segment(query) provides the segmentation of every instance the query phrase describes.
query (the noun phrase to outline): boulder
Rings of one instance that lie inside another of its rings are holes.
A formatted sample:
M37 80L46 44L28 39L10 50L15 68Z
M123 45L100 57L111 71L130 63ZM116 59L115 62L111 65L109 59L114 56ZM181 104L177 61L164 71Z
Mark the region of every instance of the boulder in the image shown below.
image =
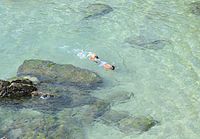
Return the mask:
M110 105L109 103L102 100L98 100L97 98L96 102L89 104L91 105L86 105L79 107L73 108L72 113L72 117L76 118L81 120L83 124L87 126L88 125L90 124L103 115L108 111L110 110Z
M94 87L102 83L102 79L100 76L93 72L88 70L79 68L74 66L70 64L57 64L53 62L49 61L41 60L25 60L23 64L18 68L17 76L19 77L23 76L36 77L39 81L40 82L45 83L64 84L72 85L82 87L86 87L86 88L90 87Z
M139 117L128 117L123 119L119 121L118 121L117 125L120 130L121 131L127 133L135 132L137 133L141 133L147 131L158 123L159 122L155 120L151 117L148 117L143 116Z
M147 131L152 127L156 125L159 122L150 117L146 116L136 117L131 116L128 112L117 111L109 110L111 111L107 111L101 118L104 123L110 126L110 125L113 126L118 127L121 132L128 133L141 133Z

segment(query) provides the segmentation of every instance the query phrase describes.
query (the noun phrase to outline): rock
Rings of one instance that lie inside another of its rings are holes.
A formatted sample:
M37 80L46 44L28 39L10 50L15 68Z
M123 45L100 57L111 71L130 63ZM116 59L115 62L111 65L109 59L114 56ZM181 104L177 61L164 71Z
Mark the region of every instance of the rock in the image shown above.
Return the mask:
M95 100L97 101L92 104L83 106L75 108L73 108L72 115L72 117L74 117L81 120L82 122L83 120L83 123L87 125L92 123L94 121L100 117L104 115L104 113L105 113L110 110L110 104L102 100Z
M28 76L35 77L41 82L45 83L64 84L73 85L78 87L79 86L87 88L90 87L94 87L98 85L102 82L102 78L100 76L93 72L88 70L79 68L69 64L57 64L50 61L40 60L25 60L23 64L18 68L18 72L17 73L18 77L24 76Z
M1 138L0 139L9 139L5 137L5 136Z
M37 89L30 80L26 79L22 80L16 80L10 81L12 82L0 80L0 97L3 98L7 98L18 99L24 97L29 97L31 96L31 92L36 91Z
M13 116L9 115L10 119L9 118L9 122L5 122L2 126L1 124L0 130L4 135L10 139L37 139L35 138L41 139L45 138L52 139L57 139L55 138L62 139L85 139L84 131L82 125L81 127L81 123L74 119L69 116L68 116L70 111L65 111L65 113L63 113L62 117L57 117L50 115L39 113L35 111L24 109L17 112L16 116L12 119ZM29 111L31 112L26 112Z
M48 107L63 108L70 108L79 107L85 105L90 105L96 102L97 100L97 98L93 97L89 94L89 92L76 89L75 87L71 87L67 86L59 85L58 86L55 84L42 83L38 85L38 87L39 91L44 92L49 92L55 96L47 101L49 102L48 105L50 105L46 107ZM45 106L44 104L43 106Z
M92 86L102 81L102 79L95 73L88 70L78 68L71 65L60 65L49 61L37 60L27 60L19 67L18 74L19 77L15 78L16 79L9 82L3 81L2 82L1 88L5 90L12 88L17 85L23 85L23 87L30 86L30 87L34 86L34 89L29 91L27 95L30 96L38 96L45 100L38 99L38 97L33 97L28 102L23 99L13 101L6 100L0 102L3 105L7 106L11 106L19 108L31 108L45 112L49 111L55 113L65 108L69 108L80 107L86 105L92 105L97 102L97 98L90 96L89 91L83 90L90 85ZM32 79L38 78L38 82L35 86L31 80L23 79L28 77ZM16 93L19 95L19 90L15 89L12 94ZM5 94L6 90L1 93L1 96L9 96ZM79 89L80 85L84 86L84 89L80 88ZM6 84L9 87L5 87ZM23 96L21 93L21 99Z
M5 126L8 128L3 128L4 134L11 138L18 138L22 139L33 138L44 138L53 139L57 138L62 139L62 138L73 139L85 139L85 134L81 122L74 118L73 119L70 115L70 111L72 110L66 109L65 109L59 113L56 117L55 116L40 113L36 115L32 116L32 113L29 114L31 115L27 115L25 111L25 113L18 113L19 116L14 118L16 119ZM18 132L18 136L16 136L16 132L17 130L21 130L20 135Z
M58 127L56 127L54 131L52 129L52 131L48 133L48 138L51 139L56 139L54 138L63 139L86 139L84 131L84 128L79 125L77 121L71 118L68 117L64 119L68 119L66 120L68 121L62 124L59 124Z
M59 127L63 130L60 130L66 133L65 134L67 133L69 135L67 136L70 139L87 139L86 134L84 128L84 127L81 120L71 116L71 110L67 109L65 109L58 114L59 119L58 121L61 126ZM54 132L60 136L63 135L58 132L56 132L58 133ZM64 136L64 137L61 138L66 138L66 136Z
M5 93L6 93L7 89L7 88L11 83L7 81L1 80L0 81L0 95L2 98Z
M72 108L79 107L87 105L92 105L99 101L98 100L97 98L91 96L87 91L83 91L75 89L73 87L58 85L60 86L55 86L57 85L53 84L42 83L37 85L37 91L34 91L30 93L30 95L35 97L31 97L31 99L23 99L23 96L19 99L11 100L4 99L0 101L0 105L3 106L12 108L16 109L27 108L32 108L33 110L37 110L46 113L56 113L61 110L65 108ZM38 98L40 97L41 99Z
M88 108L86 112L92 116L92 117L97 118L102 116L106 111L110 110L110 104L109 103L102 100L97 100L96 102L91 105L90 104L89 110Z
M111 111L107 111L101 118L102 120L106 125L118 127L119 128L121 132L128 133L141 133L147 131L152 127L156 125L159 122L155 121L152 117L144 117L146 116L138 117L133 117L127 112L117 111L109 110Z
M139 49L150 49L157 50L162 49L166 46L165 45L169 44L169 41L165 40L148 39L142 36L134 36L136 37L131 37L126 39L125 42L126 43L131 47Z
M155 120L151 117L147 117L141 116L143 117L128 117L123 119L119 121L118 121L117 125L120 130L121 131L127 133L136 132L141 133L147 131L152 127L156 125L159 122Z
M19 79L11 81L11 85L13 83L14 85L14 83L18 84L22 84L33 85L33 82L28 79Z
M86 17L85 15L84 19L88 19L101 16L105 15L113 11L113 8L108 5L104 4L97 3L95 4L90 4L85 10Z
M21 77L13 77L8 79L8 81L18 80L22 80L27 79L31 81L32 81L33 84L38 84L39 82L39 80L35 77L27 76L23 76Z
M198 2L194 2L190 4L190 9L191 13L199 16L200 14L200 1L196 1Z

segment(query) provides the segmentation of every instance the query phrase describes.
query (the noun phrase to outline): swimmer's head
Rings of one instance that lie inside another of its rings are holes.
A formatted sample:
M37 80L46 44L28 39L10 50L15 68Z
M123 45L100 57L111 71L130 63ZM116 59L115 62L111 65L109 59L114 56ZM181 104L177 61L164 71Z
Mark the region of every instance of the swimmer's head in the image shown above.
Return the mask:
M96 55L95 58L98 59L100 58Z
M107 63L103 64L104 69L107 70L115 70L115 66L114 66L110 64Z
M110 70L115 70L115 66L112 65L112 69Z

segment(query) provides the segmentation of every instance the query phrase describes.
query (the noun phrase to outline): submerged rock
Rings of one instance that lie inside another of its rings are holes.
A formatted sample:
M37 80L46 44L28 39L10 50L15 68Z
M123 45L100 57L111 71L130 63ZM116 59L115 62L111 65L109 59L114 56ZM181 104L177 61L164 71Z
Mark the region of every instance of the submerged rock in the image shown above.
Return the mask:
M73 109L73 117L75 117L82 120L83 122L84 123L89 124L91 123L96 119L100 117L105 113L110 110L110 105L109 103L102 100L97 100L97 101L89 105L81 106L83 107L78 107L75 109Z
M119 129L123 132L129 133L134 132L142 133L143 132L147 131L152 127L154 126L159 122L155 120L151 117L146 117L142 116L140 117L128 117L123 119L119 121L117 126L118 126Z
M126 43L131 47L139 49L150 49L157 50L162 49L166 46L165 45L169 44L169 41L165 40L161 40L157 39L159 40L152 39L148 39L142 36L134 36L136 37L131 37L126 39L125 42Z
M200 14L200 1L196 1L198 2L194 2L190 4L190 9L191 13L199 16Z
M113 11L113 8L108 5L104 4L97 3L95 4L90 4L85 10L86 17L85 15L84 19L88 19L96 17L102 16L109 13Z
M73 108L88 105L92 107L93 106L100 101L95 97L91 96L87 91L81 91L74 87L64 86L66 85L60 85L58 86L54 84L41 83L37 85L37 87L38 91L32 91L29 95L29 99L26 99L26 97L22 97L19 99L12 100L8 99L3 99L0 101L0 105L2 106L6 106L12 108L18 109L25 108L32 108L33 110L37 110L46 113L56 113L61 110L65 108Z
M36 86L34 85L33 84L30 80L26 79L22 80L14 80L10 82L8 81L0 80L0 97L3 98L9 98L18 99L24 97L30 97L32 92L37 90Z
M152 127L156 125L158 122L151 117L147 117L143 116L139 117L134 117L130 116L127 112L109 111L104 114L101 119L103 120L105 124L115 126L117 126L120 130L121 131L125 133L141 133L147 131Z
M93 72L88 70L79 68L74 66L70 64L57 64L53 62L49 61L41 60L25 60L24 62L19 68L17 73L18 77L23 76L28 76L35 77L40 81L38 82L49 83L65 84L84 87L94 87L98 85L98 84L102 82L102 78L100 76Z
M9 118L9 122L6 122L6 121L1 124L0 129L0 133L4 135L1 136L4 136L10 139L40 139L48 138L49 139L79 139L85 139L84 129L81 124L80 122L79 122L75 119L69 116L70 111L66 111L60 116L56 117L52 115L45 114L39 113L39 112L27 109L23 109L14 113L15 112L7 113L6 114L8 119L5 120L8 120ZM12 114L16 114L13 118ZM2 118L3 120L4 121L6 117ZM1 114L1 117L5 115Z

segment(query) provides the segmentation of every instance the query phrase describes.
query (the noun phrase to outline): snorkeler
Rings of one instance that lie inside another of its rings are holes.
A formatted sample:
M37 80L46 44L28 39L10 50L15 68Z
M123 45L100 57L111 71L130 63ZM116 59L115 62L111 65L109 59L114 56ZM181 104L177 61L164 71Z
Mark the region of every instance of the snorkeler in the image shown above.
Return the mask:
M99 66L104 68L106 70L115 70L115 66L112 65L107 63L108 62L102 61L101 60Z
M112 65L107 63L108 62L102 61L100 60L98 56L94 53L90 53L86 56L89 57L89 60L93 61L98 64L99 64L99 66L104 68L106 70L115 70L115 66Z
M89 60L93 61L98 64L99 64L99 66L104 68L106 70L115 70L115 66L112 65L107 63L108 62L102 61L100 60L98 56L94 53L90 53L87 55L89 58Z
M82 59L84 58L88 58L91 62L92 61L96 63L100 65L99 66L104 68L106 70L115 70L115 66L112 65L107 63L108 62L102 61L100 60L98 56L94 53L90 52L88 52L81 50L81 52L80 52L76 55Z
M94 53L88 53L87 57L89 57L89 60L94 61L96 63L98 63L100 60L98 56Z
M99 59L99 58L95 53L89 52L88 52L81 50L82 51L77 54L77 55L80 59L84 59L87 58L91 61L95 61L93 62L98 63Z

